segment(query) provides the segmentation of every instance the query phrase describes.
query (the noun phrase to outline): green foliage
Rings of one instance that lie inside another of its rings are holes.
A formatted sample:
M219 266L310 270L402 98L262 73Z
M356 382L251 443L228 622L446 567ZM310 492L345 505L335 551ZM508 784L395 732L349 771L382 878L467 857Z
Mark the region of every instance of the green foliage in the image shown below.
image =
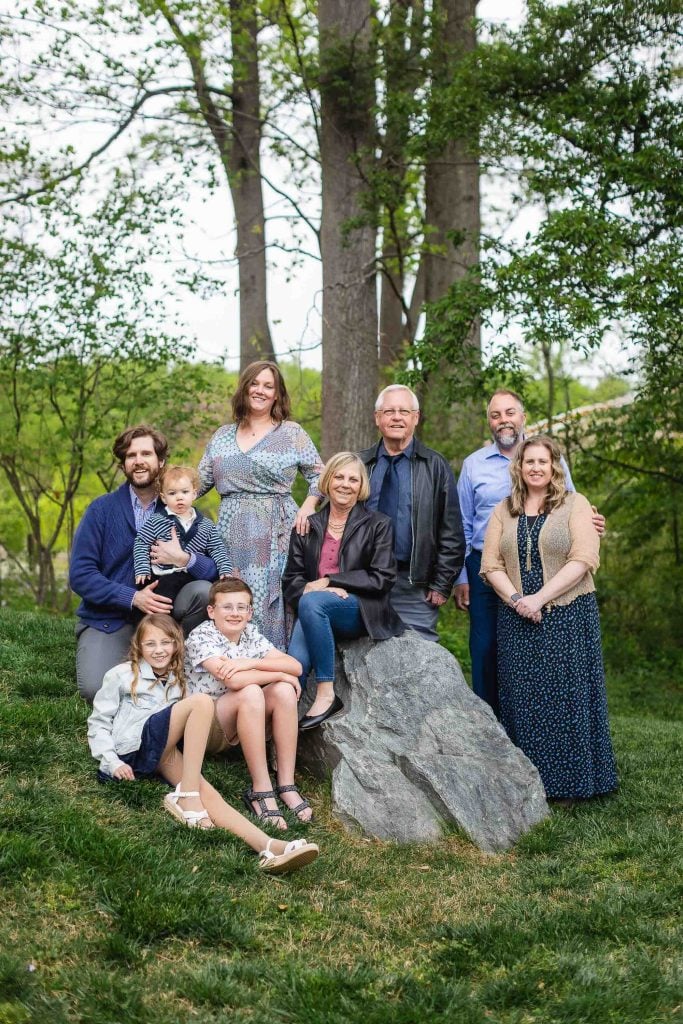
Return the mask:
M171 362L187 353L182 343L159 333L155 323L164 302L162 293L151 299L151 278L146 262L155 251L153 232L159 215L155 194L141 190L135 181L119 174L112 192L102 197L89 197L96 204L91 212L84 212L88 197L56 192L7 216L0 244L0 394L0 465L29 539L29 563L20 567L39 604L55 605L59 599L52 555L61 542L69 543L74 527L74 502L86 467L102 474L111 462L110 441L136 408L172 408L165 396ZM7 527L7 552L16 554L17 518L10 513L0 524ZM189 406L189 395L182 407L175 401L176 415Z
M647 374L652 362L675 361L680 380L680 328L678 317L683 280L680 256L682 235L680 167L683 154L683 125L675 61L683 29L669 3L653 2L643 7L628 0L610 0L598 10L585 0L556 5L538 1L530 4L528 17L518 32L503 31L458 63L441 129L455 137L478 137L482 163L497 172L507 171L516 177L515 212L532 203L540 222L520 241L492 237L487 240L481 265L432 311L434 322L417 354L426 373L445 354L459 368L470 327L477 317L501 335L510 326L531 346L550 351L553 345L584 353L597 347L618 323L632 346L639 346L639 370ZM490 381L490 371L452 385L464 396L478 393ZM492 364L495 375L518 373L520 365L507 351ZM443 338L445 347L435 354L433 344Z

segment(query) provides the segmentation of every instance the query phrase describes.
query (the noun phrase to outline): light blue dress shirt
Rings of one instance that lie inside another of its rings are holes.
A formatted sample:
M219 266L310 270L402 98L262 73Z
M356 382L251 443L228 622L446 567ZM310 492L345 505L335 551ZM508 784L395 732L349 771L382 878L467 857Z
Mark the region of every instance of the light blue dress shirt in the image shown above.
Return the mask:
M484 542L484 537L491 513L496 505L511 493L510 466L510 458L501 453L497 445L493 443L485 446L471 454L464 460L458 482L458 494L466 545L466 558L473 549L482 550ZM573 491L574 487L567 464L562 457L562 463L565 474L568 490ZM464 566L456 584L468 583L467 571Z

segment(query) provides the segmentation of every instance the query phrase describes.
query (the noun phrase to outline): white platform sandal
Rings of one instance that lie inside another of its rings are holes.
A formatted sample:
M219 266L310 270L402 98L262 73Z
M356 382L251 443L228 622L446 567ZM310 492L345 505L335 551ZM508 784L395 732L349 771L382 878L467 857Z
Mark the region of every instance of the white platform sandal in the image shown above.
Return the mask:
M207 811L204 809L197 811L181 809L178 805L178 801L184 798L199 797L199 791L193 791L183 792L180 787L180 782L173 793L170 793L165 796L163 802L164 809L189 828L200 828L203 830L208 830L214 826ZM205 818L209 822L209 825L199 825Z
M317 845L301 839L294 840L286 844L284 851L280 854L275 854L270 850L271 843L278 840L270 839L267 844L265 849L259 853L259 866L265 873L274 874L279 874L293 871L315 860L319 854L319 849Z

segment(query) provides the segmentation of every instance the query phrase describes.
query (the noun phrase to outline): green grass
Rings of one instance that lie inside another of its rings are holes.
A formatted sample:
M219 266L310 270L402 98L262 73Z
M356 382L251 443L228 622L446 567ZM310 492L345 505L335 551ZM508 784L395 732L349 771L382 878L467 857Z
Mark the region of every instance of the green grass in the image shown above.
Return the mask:
M98 785L85 741L86 706L74 695L72 622L29 614L2 612L0 687L0 1024L181 1024L187 1021L290 1024L461 1022L627 1024L675 1021L683 1015L681 803L683 727L673 688L664 700L651 679L650 688L618 684L613 729L622 780L619 796L554 814L505 856L486 857L453 833L434 846L396 846L345 834L330 815L328 787L305 780L319 821L310 831L324 853L311 868L279 880L259 876L254 856L228 835L184 831L160 809L163 787L150 783L119 787ZM246 782L242 767L212 761L206 772L234 802ZM457 622L447 627L462 643L462 628Z

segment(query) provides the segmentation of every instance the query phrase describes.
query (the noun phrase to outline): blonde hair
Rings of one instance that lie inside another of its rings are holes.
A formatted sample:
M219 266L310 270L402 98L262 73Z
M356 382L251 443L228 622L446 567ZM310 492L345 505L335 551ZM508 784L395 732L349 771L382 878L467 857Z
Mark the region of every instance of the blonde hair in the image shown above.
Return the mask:
M508 508L511 515L516 517L523 514L525 501L527 496L527 488L522 477L522 468L524 456L527 449L533 446L543 446L551 456L551 478L544 502L543 513L548 514L560 506L564 501L567 492L565 475L561 460L561 451L556 441L548 435L539 434L524 439L519 446L510 466L510 472L512 483L511 495L508 499Z
M357 468L361 479L358 500L365 501L370 495L370 485L366 467L355 453L347 451L343 451L332 456L326 463L318 483L318 489L325 496L329 498L329 488L332 478L336 472L348 465L354 464Z
M200 479L197 470L192 467L177 464L171 465L164 469L160 475L160 491L162 494L170 479L178 479L185 477L189 479L192 485L193 489L198 490L200 485Z
M181 690L181 697L186 697L186 681L184 671L184 644L182 630L171 616L159 613L153 613L145 616L138 625L131 642L129 657L133 671L133 678L131 684L131 698L136 704L136 696L140 673L140 662L144 660L142 645L146 629L151 626L160 630L175 643L175 649L168 666ZM153 685L160 684L158 678Z

